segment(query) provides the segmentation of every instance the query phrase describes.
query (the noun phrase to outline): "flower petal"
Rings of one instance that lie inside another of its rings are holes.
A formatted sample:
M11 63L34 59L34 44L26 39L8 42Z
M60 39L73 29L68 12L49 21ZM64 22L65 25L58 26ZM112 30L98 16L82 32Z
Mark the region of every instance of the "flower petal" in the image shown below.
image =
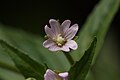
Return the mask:
M75 24L71 26L66 32L65 36L64 36L67 40L71 40L76 34L78 30L78 24Z
M44 79L47 80L62 80L60 76L51 70L49 69L47 69L46 73L44 75Z
M66 52L69 52L70 50L68 46L66 45L64 45L59 49Z
M58 33L59 35L61 31L59 22L54 19L50 19L49 22L50 25L52 30L55 34L57 37Z
M43 46L46 48L48 48L53 45L56 44L51 40L47 40L43 42Z
M49 47L50 52L51 51L57 51L61 49L55 44Z
M71 23L71 21L69 20L65 20L61 25L63 33L63 36L69 28L69 27Z
M67 77L68 77L68 72L63 72L65 73L59 73L59 76L64 78Z
M64 80L68 80L68 72L63 72L65 73L59 73L58 75Z
M67 46L72 49L75 50L79 47L78 46L77 43L73 40L69 40L68 42L67 40L66 46Z
M50 28L46 25L45 27L45 31L48 37L53 38L55 35Z

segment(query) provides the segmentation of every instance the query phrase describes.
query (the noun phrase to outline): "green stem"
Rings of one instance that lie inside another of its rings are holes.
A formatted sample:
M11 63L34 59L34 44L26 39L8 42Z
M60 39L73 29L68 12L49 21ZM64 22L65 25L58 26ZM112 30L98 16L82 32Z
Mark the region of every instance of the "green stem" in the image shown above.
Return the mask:
M0 63L0 67L14 72L19 73L19 71L15 68L5 63L1 62Z
M69 55L71 54L67 52L63 52L70 64L73 65L74 63L74 61L71 55Z

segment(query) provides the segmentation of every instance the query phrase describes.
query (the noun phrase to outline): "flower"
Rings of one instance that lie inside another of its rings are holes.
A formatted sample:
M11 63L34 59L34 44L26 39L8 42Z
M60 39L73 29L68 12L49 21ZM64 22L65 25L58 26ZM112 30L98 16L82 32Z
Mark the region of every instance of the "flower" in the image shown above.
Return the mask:
M60 73L58 74L53 71L49 69L47 69L46 73L44 75L44 80L68 80L68 72Z
M61 50L67 52L71 51L69 50L71 49L76 50L78 47L77 43L73 40L72 40L76 34L78 30L78 24L75 24L70 27L71 21L69 20L65 20L60 26L60 23L54 19L50 19L49 22L49 23L51 27L49 28L46 24L45 29L45 31L48 37L48 39L47 40L43 42L43 46L46 48L47 48L51 51L56 51Z

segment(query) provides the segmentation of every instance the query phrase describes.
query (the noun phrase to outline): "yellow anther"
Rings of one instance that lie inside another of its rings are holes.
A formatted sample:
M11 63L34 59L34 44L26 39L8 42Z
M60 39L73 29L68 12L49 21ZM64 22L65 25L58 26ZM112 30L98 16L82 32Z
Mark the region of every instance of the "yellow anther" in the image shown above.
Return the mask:
M62 46L64 45L66 41L65 40L61 35L62 34L58 34L58 36L54 38L53 39L56 44L61 47Z

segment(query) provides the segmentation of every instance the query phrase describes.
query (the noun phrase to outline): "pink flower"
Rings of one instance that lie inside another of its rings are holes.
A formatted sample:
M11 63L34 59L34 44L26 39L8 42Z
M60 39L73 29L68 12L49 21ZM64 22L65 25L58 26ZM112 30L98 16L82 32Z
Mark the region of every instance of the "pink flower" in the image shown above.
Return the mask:
M47 69L46 73L44 75L44 80L68 80L68 72L60 73L58 74L49 69Z
M49 38L45 41L44 41L43 45L44 47L49 49L51 51L56 51L61 50L67 52L71 51L69 50L71 49L76 50L78 47L77 43L73 40L72 40L76 34L78 30L78 24L75 24L70 27L71 21L70 20L66 20L60 25L61 24L57 21L53 19L51 19L50 18L49 23L51 27L48 27L46 24L45 29L45 31L48 37Z

